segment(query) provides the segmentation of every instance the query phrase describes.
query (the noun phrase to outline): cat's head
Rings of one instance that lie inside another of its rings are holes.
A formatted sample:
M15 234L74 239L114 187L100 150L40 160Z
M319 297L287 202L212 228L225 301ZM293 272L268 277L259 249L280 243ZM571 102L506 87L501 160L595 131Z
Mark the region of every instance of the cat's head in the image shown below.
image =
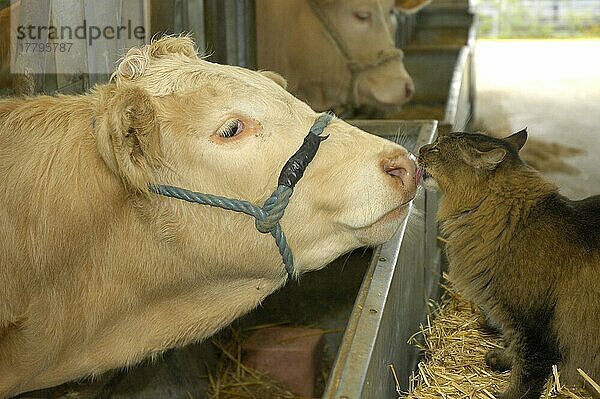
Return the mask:
M423 185L427 188L436 188L443 192L453 188L467 189L471 188L476 189L482 183L490 179L500 168L509 166L522 165L523 161L519 157L518 152L526 142L528 132L524 129L503 139L493 137L481 134L457 132L442 134L431 144L420 147L418 161L421 170Z

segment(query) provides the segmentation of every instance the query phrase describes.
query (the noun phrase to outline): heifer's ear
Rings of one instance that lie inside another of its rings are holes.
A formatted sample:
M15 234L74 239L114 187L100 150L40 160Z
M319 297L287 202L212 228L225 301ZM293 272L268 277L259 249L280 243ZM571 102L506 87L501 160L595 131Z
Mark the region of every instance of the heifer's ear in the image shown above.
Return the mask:
M147 52L139 48L131 48L117 67L116 72L112 75L118 81L129 80L133 80L140 76L144 73L148 60Z
M187 36L165 36L154 41L150 44L140 48L131 48L123 58L119 64L116 71L113 75L118 81L129 80L134 80L143 74L147 65L152 58L159 58L171 54L180 54L189 58L197 59L198 57L193 40Z
M168 35L152 41L152 42L148 47L148 52L151 57L159 58L165 55L174 54L181 54L190 58L198 58L197 51L193 39L189 36L185 35L175 36L170 36Z
M113 172L121 178L125 185L134 190L145 192L148 190L148 185L155 182L154 172L160 163L161 153L159 129L154 102L144 89L132 87L115 89L112 96L108 97L104 115L98 115L95 126L99 149L103 158Z
M431 3L432 0L395 0L395 7L400 11L406 14L410 14L415 13L422 9L424 7Z
M271 71L265 71L259 71L262 75L272 80L280 86L286 89L288 84L286 79L281 75L275 72Z
M528 137L527 128L525 128L509 136L504 139L505 140L517 151L521 151L520 150L524 145L525 144Z

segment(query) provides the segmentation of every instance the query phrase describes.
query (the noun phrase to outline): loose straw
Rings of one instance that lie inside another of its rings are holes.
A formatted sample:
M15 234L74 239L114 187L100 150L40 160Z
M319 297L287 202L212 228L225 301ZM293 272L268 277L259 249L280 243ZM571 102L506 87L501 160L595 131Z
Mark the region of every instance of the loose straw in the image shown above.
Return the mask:
M487 350L503 347L502 340L494 333L485 329L482 325L483 317L472 306L446 286L446 292L442 301L431 320L427 321L427 326L422 326L420 332L409 340L423 351L424 358L419 364L409 383L410 388L405 397L409 399L469 398L478 399L495 399L494 393L501 392L508 387L510 372L502 373L493 372L485 363L484 358ZM542 393L542 398L573 399L592 399L591 395L582 388L566 387L560 383L558 369L554 366L552 374ZM583 372L579 372L600 393L600 387Z

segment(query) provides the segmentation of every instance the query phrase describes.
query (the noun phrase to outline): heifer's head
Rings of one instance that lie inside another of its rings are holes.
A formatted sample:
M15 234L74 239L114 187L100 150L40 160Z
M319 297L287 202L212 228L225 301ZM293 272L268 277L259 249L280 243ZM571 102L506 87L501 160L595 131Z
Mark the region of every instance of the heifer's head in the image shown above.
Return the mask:
M338 114L340 110L371 109L389 111L397 108L411 99L414 93L414 85L402 62L402 52L394 46L397 27L396 13L399 9L406 10L406 0L299 0L286 2L286 7L264 0L258 3L258 59L260 67L271 68L281 73L290 80L290 89L318 110L335 109ZM290 14L285 13L286 8L291 9ZM275 10L279 11L279 16L275 15ZM423 5L417 4L412 9Z
M236 276L265 276L283 273L282 261L272 236L257 232L254 218L244 214L157 195L148 190L149 185L164 184L245 201L261 206L276 188L279 173L288 159L299 147L319 114L287 92L281 85L284 81L275 74L210 63L198 57L190 39L185 37L166 37L142 48L129 50L114 76L115 85L104 93L104 111L95 118L95 128L100 152L111 171L119 177L141 214L154 229L158 240L174 250L172 255L215 268L215 272ZM403 147L365 133L334 117L323 133L327 136L296 187L280 223L294 256L296 271L301 272L319 268L343 253L360 246L378 244L389 238L406 215L415 191L415 164Z

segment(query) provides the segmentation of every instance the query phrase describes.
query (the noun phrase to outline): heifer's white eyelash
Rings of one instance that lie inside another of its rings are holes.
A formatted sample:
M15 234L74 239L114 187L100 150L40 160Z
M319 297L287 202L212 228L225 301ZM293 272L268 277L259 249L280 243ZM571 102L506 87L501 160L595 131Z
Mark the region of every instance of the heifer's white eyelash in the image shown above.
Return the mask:
M217 134L221 137L226 138L230 138L235 136L242 132L244 128L243 122L238 119L229 120L225 123L218 129Z

